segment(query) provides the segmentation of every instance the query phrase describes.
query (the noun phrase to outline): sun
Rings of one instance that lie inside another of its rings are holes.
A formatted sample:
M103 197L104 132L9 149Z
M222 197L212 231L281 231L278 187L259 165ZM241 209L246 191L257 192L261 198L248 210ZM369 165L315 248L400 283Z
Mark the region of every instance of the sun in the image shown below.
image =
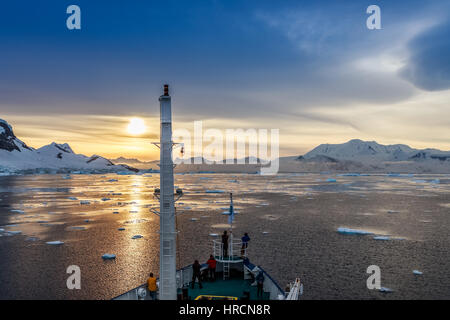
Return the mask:
M130 120L127 129L128 133L134 135L139 135L143 134L146 130L146 126L144 120L140 118L133 118L131 119Z

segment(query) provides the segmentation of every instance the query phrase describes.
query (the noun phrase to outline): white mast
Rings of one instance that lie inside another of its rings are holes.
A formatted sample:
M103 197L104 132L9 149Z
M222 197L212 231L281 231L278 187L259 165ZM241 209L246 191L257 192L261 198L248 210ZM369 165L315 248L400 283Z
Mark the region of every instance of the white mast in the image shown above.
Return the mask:
M169 86L164 84L164 94L159 98L160 104L160 184L160 262L159 287L159 298L162 300L177 300L176 271L176 239L175 220L174 197L174 183L172 153L173 144L172 139L172 129L171 98L169 95Z

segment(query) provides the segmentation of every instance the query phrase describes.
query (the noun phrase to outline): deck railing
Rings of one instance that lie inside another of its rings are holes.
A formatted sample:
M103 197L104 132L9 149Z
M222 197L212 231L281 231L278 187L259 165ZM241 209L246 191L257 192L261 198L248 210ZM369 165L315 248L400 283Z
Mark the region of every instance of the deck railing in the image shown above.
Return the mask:
M240 240L234 240L232 237L228 242L228 255L224 257L224 246L221 240L215 239L217 240L213 240L213 252L215 257L219 260L233 260L234 255L235 256L239 256L243 258L247 258L247 246L243 246L243 242Z

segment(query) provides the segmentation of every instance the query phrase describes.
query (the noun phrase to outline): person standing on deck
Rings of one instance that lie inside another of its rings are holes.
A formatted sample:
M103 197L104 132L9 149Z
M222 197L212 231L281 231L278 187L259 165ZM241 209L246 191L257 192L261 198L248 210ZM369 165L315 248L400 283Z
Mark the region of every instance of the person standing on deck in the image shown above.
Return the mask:
M229 236L227 235L227 231L224 231L222 237L223 256L226 257L228 256L228 242Z
M201 276L201 266L198 261L199 260L195 260L195 261L192 267L193 271L192 285L192 289L194 289L195 284L195 280L198 279L199 287L201 289L202 289Z
M264 279L265 281L264 276L262 271L260 271L257 276L256 278L257 286L257 296L259 297L263 297L263 289Z
M150 275L148 279L147 280L147 286L149 293L150 296L152 300L156 300L156 296L157 288L156 279L153 274L154 273L150 273Z
M210 281L214 281L215 279L216 264L217 262L212 254L210 257L208 261L207 260L208 268L208 274Z
M246 250L248 247L248 243L250 240L250 236L249 238L248 233L245 233L243 237L241 238L242 242L241 255L243 257L245 256Z

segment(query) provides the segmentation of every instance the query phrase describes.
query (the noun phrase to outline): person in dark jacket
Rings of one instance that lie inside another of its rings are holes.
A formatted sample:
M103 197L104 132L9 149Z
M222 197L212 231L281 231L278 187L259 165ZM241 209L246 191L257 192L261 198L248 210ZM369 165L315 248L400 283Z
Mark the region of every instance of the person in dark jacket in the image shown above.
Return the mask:
M263 295L263 289L264 279L265 281L264 276L262 271L260 271L257 276L256 278L257 284L257 295L258 297L262 297Z
M243 237L241 238L242 242L241 255L243 257L245 256L246 250L248 247L248 243L250 240L250 236L249 238L248 233L245 233Z
M223 256L226 257L228 257L228 241L229 237L226 230L225 232L224 230L222 237Z
M207 260L208 268L208 274L210 281L214 281L215 279L216 265L217 261L215 259L213 255L210 255L210 257L208 261Z
M198 281L200 289L202 289L201 278L201 266L198 261L199 260L195 260L195 261L192 267L193 271L192 286L192 288L194 288L196 279L198 279Z

